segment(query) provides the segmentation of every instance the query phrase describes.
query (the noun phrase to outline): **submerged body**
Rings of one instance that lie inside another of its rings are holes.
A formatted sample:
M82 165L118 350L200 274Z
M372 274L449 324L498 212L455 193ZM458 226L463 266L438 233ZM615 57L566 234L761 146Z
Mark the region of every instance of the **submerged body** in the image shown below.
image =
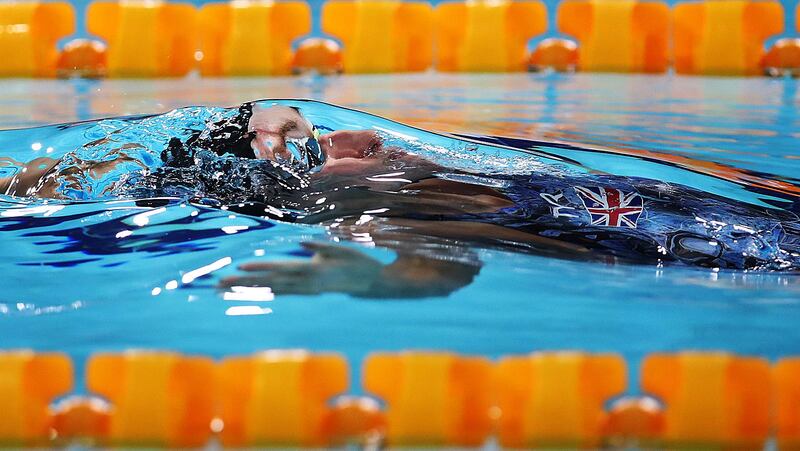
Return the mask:
M717 268L797 271L800 267L800 223L795 212L740 202L678 184L642 178L563 171L544 165L527 174L506 175L450 167L391 142L375 130L330 130L323 134L296 109L282 106L254 107L248 104L223 120L209 121L203 129L181 137L173 137L157 158L147 159L133 141L107 149L96 159L88 162L74 153L58 159L39 158L25 164L13 175L0 179L0 193L71 199L172 196L188 198L236 211L287 221L328 225L330 230L365 230L390 244L399 229L407 233L527 249L556 256L659 264L669 262ZM381 276L381 282L368 288L368 294L423 278L418 267L437 268L456 287L468 282L477 270L455 271L441 259L432 262L409 256L396 262L394 275ZM334 267L339 263L366 270L371 263L353 254L316 246L325 264ZM275 265L256 265L244 269L275 272ZM236 278L229 283L263 283L251 278Z
M536 174L515 182L505 192L514 202L513 206L476 219L551 238L559 239L600 250L611 255L641 261L677 261L687 264L718 268L783 270L800 268L800 227L794 214L734 202L684 186L640 178L599 175L553 179L544 175Z

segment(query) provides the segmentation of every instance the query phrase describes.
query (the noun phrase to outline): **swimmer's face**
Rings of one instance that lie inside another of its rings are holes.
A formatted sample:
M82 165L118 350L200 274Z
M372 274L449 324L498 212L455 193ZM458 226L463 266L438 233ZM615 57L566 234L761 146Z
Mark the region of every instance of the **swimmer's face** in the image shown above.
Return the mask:
M249 122L248 132L255 132L255 137L251 144L257 158L281 162L290 160L292 154L287 147L287 142L315 139L312 126L296 109L284 106L275 105L268 107L254 106L253 114Z

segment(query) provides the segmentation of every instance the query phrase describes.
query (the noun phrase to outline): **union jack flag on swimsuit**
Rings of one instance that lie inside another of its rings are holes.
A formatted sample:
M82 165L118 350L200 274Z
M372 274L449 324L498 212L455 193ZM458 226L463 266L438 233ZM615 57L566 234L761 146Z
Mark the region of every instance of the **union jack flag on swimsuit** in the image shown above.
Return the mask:
M625 192L619 189L600 187L583 187L577 186L573 188L580 198L585 208L591 217L591 224L599 226L636 228L638 220L644 209L642 197L638 193L632 192Z

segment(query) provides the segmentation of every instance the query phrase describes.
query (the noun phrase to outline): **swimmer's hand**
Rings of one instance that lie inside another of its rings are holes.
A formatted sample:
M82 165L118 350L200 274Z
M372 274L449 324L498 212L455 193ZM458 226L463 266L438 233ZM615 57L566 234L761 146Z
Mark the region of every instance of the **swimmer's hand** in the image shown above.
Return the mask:
M309 261L258 262L243 264L239 268L243 273L221 279L219 286L225 288L236 286L270 287L275 294L304 294L343 293L358 297L381 298L412 298L434 296L444 296L469 283L477 272L478 268L414 256L401 255L391 264L387 265L353 248L326 243L306 242L301 246L314 254Z
M247 263L238 267L244 274L227 277L220 282L221 287L244 286L268 286L277 294L318 294L328 292L337 292L355 295L366 295L381 274L382 263L352 248L317 242L306 242L301 244L303 248L314 253L310 261L284 261Z

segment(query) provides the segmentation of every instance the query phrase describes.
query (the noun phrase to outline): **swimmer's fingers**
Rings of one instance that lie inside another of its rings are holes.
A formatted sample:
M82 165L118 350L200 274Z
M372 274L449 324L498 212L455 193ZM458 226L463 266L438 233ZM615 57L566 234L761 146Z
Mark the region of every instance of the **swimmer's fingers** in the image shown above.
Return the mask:
M223 278L219 283L219 288L227 288L236 286L269 287L273 292L281 294L314 294L328 292L336 292L362 295L370 290L376 280L381 277L382 263L353 248L325 242L303 242L302 248L314 254L310 260L276 261L267 261L244 263L237 268L243 273Z
M303 242L300 247L314 254L311 261L272 261L250 262L239 265L238 269L246 272L269 271L275 270L288 271L306 271L313 265L336 263L372 262L374 260L356 249L334 244L318 242Z
M311 267L306 271L301 273L292 271L279 270L271 272L268 276L269 280L268 285L276 294L316 294L330 291L330 284L323 275L320 274Z
M370 263L381 264L357 249L346 246L336 244L320 242L304 242L300 245L305 249L314 253L314 261L327 263L334 262L361 263Z
M301 271L297 266L287 267L276 266L274 270L246 273L248 274L231 276L222 279L219 284L219 288L228 288L237 286L254 287L269 287L275 294L316 294L331 291L330 281L311 266Z
M304 249L314 254L311 261L297 261L293 260L283 261L268 261L244 263L238 266L239 270L247 272L270 271L295 272L304 272L309 270L311 266L322 264L329 264L333 262L373 262L372 258L355 249L339 245L327 243L322 243L314 241L307 241L299 245Z
M306 278L298 275L267 273L254 273L245 275L230 276L222 279L219 284L219 288L227 288L239 286L246 287L269 287L274 292L280 294L309 294L318 293L322 291L319 286Z
M236 286L253 287L257 287L268 286L265 279L258 275L246 276L236 275L222 278L218 283L218 287L223 288L228 288Z
M306 250L314 252L325 251L335 248L340 248L343 246L338 246L328 243L319 242L315 241L306 241L301 243L300 242L300 246Z
M238 269L247 272L270 271L270 270L281 269L296 268L300 270L311 264L306 261L266 261L264 262L249 262L238 266Z
M314 257L318 259L330 260L333 259L347 259L363 254L353 249L344 246L327 243L317 242L304 242L300 245L306 250L314 253Z
M256 283L260 281L268 280L283 277L306 277L314 271L315 265L305 262L284 261L286 262L257 262L245 264L238 267L245 273L241 275L230 276L223 279L221 283L227 283L235 280Z

